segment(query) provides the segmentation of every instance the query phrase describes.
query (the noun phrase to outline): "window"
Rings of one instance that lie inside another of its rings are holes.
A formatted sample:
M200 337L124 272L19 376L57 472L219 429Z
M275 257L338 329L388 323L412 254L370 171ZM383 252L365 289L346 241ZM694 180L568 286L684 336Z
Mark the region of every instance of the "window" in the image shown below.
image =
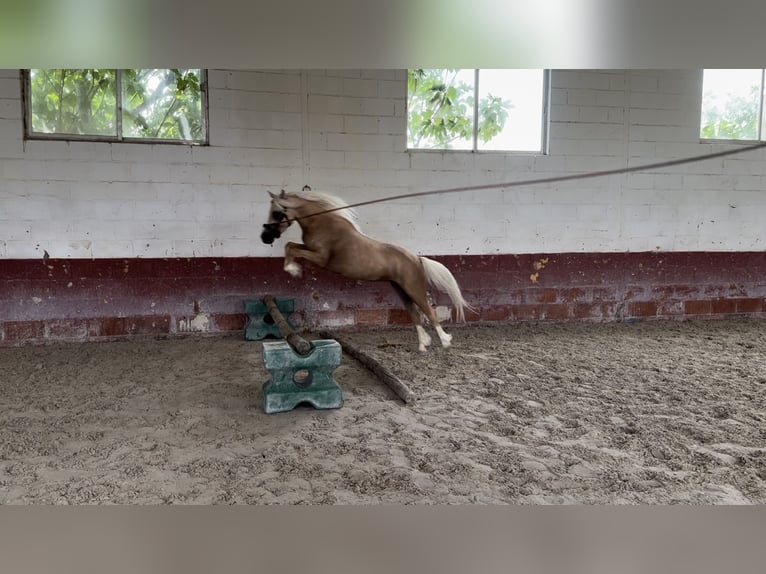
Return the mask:
M704 139L731 140L764 140L763 110L764 88L764 69L706 69L703 73L703 85L700 136Z
M408 117L407 144L409 149L443 149L542 152L545 147L548 75L544 70L474 69L409 69L408 74Z
M167 142L190 144L202 144L207 142L207 105L205 73L200 69L33 69L24 73L26 116L26 137L36 139Z

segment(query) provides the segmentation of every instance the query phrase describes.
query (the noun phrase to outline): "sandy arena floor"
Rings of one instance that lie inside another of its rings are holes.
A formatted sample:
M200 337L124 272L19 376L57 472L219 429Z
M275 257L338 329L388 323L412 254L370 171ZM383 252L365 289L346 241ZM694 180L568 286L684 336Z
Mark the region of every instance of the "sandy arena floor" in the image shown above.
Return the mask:
M234 338L207 338L68 345L0 350L0 504L162 504L363 504L386 503L421 504L577 504L765 504L766 492L766 321L730 321L547 325L513 324L451 327L455 346L418 355L414 329L346 334L348 338L408 381L420 400L409 407L356 362L346 355L334 375L344 391L345 406L325 412L302 406L289 413L265 415L261 407L261 386L269 378L262 365L261 344Z

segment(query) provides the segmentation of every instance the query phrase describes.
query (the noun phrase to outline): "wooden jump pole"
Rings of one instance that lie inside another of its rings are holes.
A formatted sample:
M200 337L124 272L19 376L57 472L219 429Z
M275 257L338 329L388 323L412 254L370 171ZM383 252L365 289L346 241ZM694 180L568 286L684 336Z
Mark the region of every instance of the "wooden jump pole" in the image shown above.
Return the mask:
M398 395L405 404L413 404L416 400L416 396L406 384L378 361L355 346L347 340L338 336L330 331L320 331L319 335L326 339L334 339L340 344L343 350L358 361L372 372Z
M296 333L289 325L279 310L273 296L269 295L264 295L263 301L280 332L286 341L295 352L301 355L307 355L312 349L311 343Z

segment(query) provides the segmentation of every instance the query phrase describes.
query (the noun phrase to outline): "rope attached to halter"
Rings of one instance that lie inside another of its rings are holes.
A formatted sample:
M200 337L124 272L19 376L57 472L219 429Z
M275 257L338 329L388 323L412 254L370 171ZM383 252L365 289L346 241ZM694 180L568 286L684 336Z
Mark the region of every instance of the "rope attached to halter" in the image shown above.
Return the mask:
M454 193L541 184L553 183L646 171L703 161L747 152L766 147L766 142L759 143L739 148L706 154L629 167L567 175L489 184L485 184L419 192L415 192L369 200L334 208L328 209L301 217L285 220L292 222L345 209L349 209L379 203L432 195Z

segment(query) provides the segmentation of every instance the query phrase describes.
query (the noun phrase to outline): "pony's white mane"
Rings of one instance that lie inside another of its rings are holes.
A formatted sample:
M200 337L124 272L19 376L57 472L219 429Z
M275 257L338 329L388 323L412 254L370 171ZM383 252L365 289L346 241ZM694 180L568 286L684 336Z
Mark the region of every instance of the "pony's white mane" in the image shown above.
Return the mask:
M306 200L318 203L322 209L333 209L345 207L349 204L340 197L330 194L311 191L297 193L296 195ZM337 210L333 213L347 220L359 231L359 227L357 222L358 216L356 210L351 208Z

